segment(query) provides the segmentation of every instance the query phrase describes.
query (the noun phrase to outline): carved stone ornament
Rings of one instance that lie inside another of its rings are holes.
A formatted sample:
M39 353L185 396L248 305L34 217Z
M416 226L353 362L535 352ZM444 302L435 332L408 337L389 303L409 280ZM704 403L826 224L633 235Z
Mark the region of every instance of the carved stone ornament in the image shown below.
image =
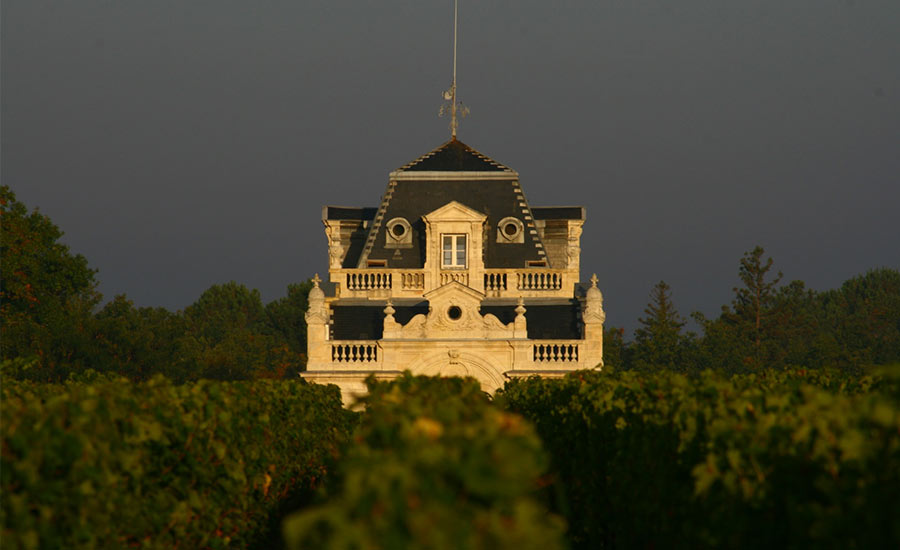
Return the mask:
M328 313L325 304L325 298L324 293L319 286L320 278L317 272L312 280L314 286L310 291L308 297L308 308L305 317L308 324L323 324L328 322Z
M429 301L429 313L416 315L405 326L395 323L389 324L386 317L384 338L402 339L514 338L516 333L516 322L505 325L495 316L491 314L482 315L479 310L484 294L453 281L423 296ZM520 324L524 327L524 316Z
M594 273L590 279L591 285L586 294L585 308L582 316L585 323L597 322L602 323L605 321L605 313L602 307L603 298L601 292L597 287L598 278Z

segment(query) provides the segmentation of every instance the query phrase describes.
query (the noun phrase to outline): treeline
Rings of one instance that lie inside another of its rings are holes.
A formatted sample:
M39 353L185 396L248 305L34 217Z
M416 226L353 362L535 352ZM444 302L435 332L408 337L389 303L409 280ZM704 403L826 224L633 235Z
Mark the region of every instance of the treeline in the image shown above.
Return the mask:
M691 374L708 369L722 370L731 374L751 373L771 369L834 367L858 372L866 366L900 362L900 271L883 267L848 280L838 289L818 292L808 288L799 279L782 285L783 273L773 271L774 262L760 246L741 257L739 268L741 286L733 288L734 297L717 317L710 318L695 312L691 315L701 329L701 334L685 330L686 319L679 314L672 301L672 289L662 280L652 288L649 302L630 343L625 341L624 330L611 327L605 330L604 355L605 363L622 370L653 371L674 371Z
M22 379L61 381L76 373L91 370L145 380L159 373L179 382L203 378L226 380L293 377L305 367L306 337L305 311L311 282L288 285L286 296L264 305L258 291L233 282L211 287L183 311L136 307L124 294L102 306L95 272L84 257L59 242L62 232L46 216L26 208L6 185L0 188L2 211L2 257L0 261L0 354L4 375ZM663 281L656 285L632 342L626 339L623 329L607 328L603 351L606 365L625 370L699 372L708 368L743 374L768 369L839 367L856 371L867 365L900 362L900 271L881 268L847 281L839 289L816 293L799 281L782 284L782 274L773 271L774 261L759 247L745 254L739 265L740 286L734 289L734 298L716 318L692 314L702 333L685 331L686 321L673 306L670 287Z
M74 374L91 371L121 375L134 380L146 380L158 373L178 382L203 378L225 380L294 377L305 366L306 328L304 317L311 282L288 285L286 296L264 305L258 291L233 282L211 286L192 304L178 313L162 308L138 307L123 294L103 305L95 272L81 254L73 254L59 240L63 232L46 216L26 208L6 185L0 188L2 212L2 254L0 258L0 317L4 376L41 381L64 381Z

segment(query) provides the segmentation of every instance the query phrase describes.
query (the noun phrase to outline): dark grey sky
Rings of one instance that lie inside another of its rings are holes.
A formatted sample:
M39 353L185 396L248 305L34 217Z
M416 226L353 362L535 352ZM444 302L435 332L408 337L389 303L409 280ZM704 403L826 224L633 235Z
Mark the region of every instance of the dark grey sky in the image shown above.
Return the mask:
M786 276L823 290L874 267L900 267L900 3L896 0L601 0L561 2L460 2L459 92L473 113L461 125L460 139L517 171L531 205L585 205L589 214L583 237L582 278L598 273L610 324L633 328L654 282L666 280L683 315L697 309L711 315L731 299L740 256L757 244L764 246ZM67 232L64 240L96 266L106 298L124 292L138 304L183 309L212 284L234 280L259 289L267 301L284 295L286 285L326 270L326 243L320 219L321 204L377 206L390 172L448 139L447 120L435 117L451 70L452 0L333 2L204 0L3 0L2 5L2 178L28 206L37 206Z

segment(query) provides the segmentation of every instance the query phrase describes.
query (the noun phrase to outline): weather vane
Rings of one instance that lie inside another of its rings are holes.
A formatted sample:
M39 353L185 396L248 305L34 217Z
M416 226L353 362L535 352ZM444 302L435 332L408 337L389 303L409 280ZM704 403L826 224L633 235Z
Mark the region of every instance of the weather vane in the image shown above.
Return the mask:
M451 87L447 91L443 92L443 98L446 102L440 106L439 116L444 117L449 111L451 118L450 126L452 139L456 139L458 126L458 118L465 118L469 113L469 109L461 102L457 101L457 84L456 79L457 57L458 0L454 0L454 22L453 45L453 73Z

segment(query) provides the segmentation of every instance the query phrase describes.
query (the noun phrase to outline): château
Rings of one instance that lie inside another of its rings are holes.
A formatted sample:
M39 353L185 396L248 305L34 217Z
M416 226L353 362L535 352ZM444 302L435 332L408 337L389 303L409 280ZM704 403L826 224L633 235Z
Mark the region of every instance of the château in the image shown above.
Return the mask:
M580 283L580 244L586 209L576 206L531 207L526 198L517 172L457 140L455 135L450 141L390 173L381 203L376 207L325 206L321 212L328 243L329 269L325 284L317 276L308 300L308 364L301 376L313 382L338 384L346 398L365 392L364 379L373 373L377 378L391 378L408 369L414 374L472 376L491 393L511 378L536 375L558 377L577 369L602 367L602 332L605 316L595 275L589 284Z

